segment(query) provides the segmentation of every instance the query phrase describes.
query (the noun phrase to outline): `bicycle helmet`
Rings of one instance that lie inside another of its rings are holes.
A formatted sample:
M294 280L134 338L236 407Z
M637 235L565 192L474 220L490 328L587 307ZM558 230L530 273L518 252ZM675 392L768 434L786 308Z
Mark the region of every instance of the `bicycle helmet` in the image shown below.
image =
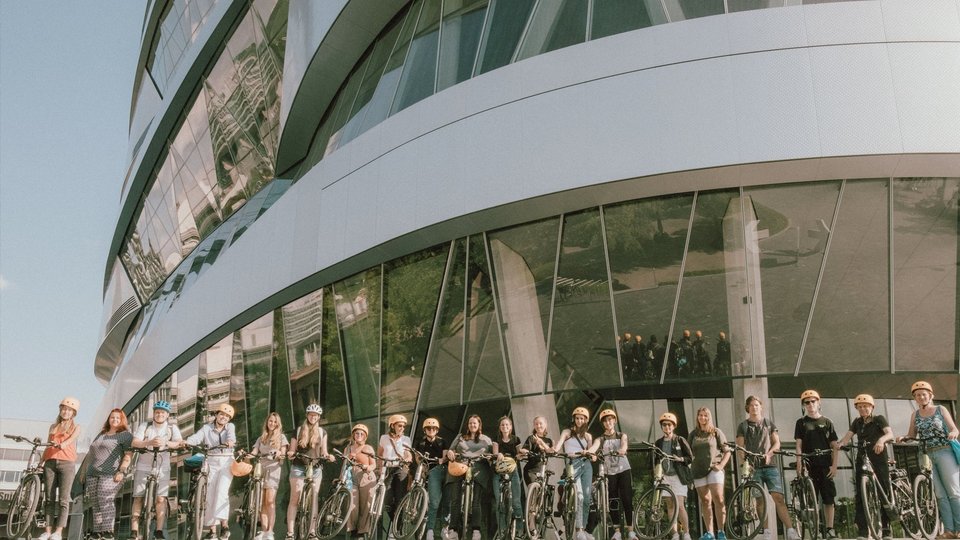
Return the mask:
M398 414L394 414L389 417L388 422L388 426L392 426L397 423L401 423L405 425L408 423L404 415Z
M452 476L457 477L464 476L469 468L466 464L461 462L453 461L448 464L448 473Z
M495 470L497 474L511 474L515 471L517 467L517 463L515 459L508 456L504 456L496 461L495 466Z
M576 407L573 411L571 415L572 416L583 415L588 421L590 417L590 414L587 408L583 407Z
M312 403L306 407L306 413L315 413L319 415L322 415L323 411L322 407L316 403Z
M64 398L60 403L60 406L65 406L73 409L75 413L79 411L79 401L77 398L70 396Z
M247 475L251 473L253 468L252 464L242 461L235 461L231 463L230 468L231 472L234 477L242 477Z
M809 398L815 399L819 401L821 398L818 392L814 390L810 389L803 392L800 397L801 402Z
M429 427L439 429L440 427L439 421L435 418L428 418L424 420L422 427L425 429Z
M218 408L216 412L219 413L221 412L226 414L231 419L235 416L235 408L230 405L226 403L222 403Z
M854 405L867 404L871 406L875 406L874 400L872 396L868 394L859 394L854 400Z
M351 431L351 435L354 432L358 431L362 431L366 436L369 436L369 429L366 425L357 423L359 424L354 425Z
M933 389L931 384L925 381L921 381L917 381L912 385L911 390L911 394L914 394L917 390L921 390L921 389L929 391L932 395Z
M602 423L606 417L613 417L615 421L618 418L616 412L611 409L604 409L606 410L601 411L599 415L599 419Z
M662 424L665 422L669 422L676 426L678 425L678 421L676 415L670 412L664 412L659 418L659 423Z
M171 404L167 401L163 400L158 400L153 406L153 410L163 410L169 413L172 413L172 408Z

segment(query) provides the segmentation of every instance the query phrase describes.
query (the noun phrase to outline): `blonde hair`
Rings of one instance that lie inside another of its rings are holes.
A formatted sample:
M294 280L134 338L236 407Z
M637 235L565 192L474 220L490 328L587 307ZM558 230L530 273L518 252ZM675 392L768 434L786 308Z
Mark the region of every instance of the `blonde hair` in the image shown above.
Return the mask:
M47 435L52 435L60 433L71 433L76 427L75 419L76 417L76 411L70 408L74 413L69 420L64 420L59 412L55 420L54 424L52 424Z
M545 416L541 415L538 415L533 418L534 427L537 419L542 419L544 424L544 430L543 435L538 435L535 426L532 430L532 435L539 437L549 437L549 431L548 433L549 424Z
M260 438L261 442L268 444L272 449L279 450L282 446L282 421L280 415L275 412L271 412L264 421L262 430L262 434ZM277 427L275 431L271 433L268 427L269 418L276 418L277 422Z
M322 429L319 424L319 418L316 424L311 425L309 420L305 419L298 430L297 445L300 449L312 448L316 447L320 441ZM307 437L302 437L301 435L306 429Z
M717 429L713 422L712 412L709 408L704 406L699 408L696 413L697 417L697 424L696 430L706 434L713 435L717 430ZM708 420L706 429L703 429L700 427L699 416L701 412L706 412L708 416Z

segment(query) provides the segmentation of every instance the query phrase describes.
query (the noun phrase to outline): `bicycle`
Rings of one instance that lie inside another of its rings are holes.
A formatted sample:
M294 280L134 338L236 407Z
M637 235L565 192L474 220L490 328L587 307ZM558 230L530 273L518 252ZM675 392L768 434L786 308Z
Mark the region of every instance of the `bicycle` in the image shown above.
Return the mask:
M527 493L524 512L524 522L526 531L530 540L543 540L548 525L556 530L556 525L553 520L554 516L553 511L554 504L555 486L549 484L549 478L556 473L547 469L547 461L549 457L556 457L542 452L535 453L540 459L535 475L535 480L527 486Z
M184 467L190 474L190 482L187 499L179 501L179 509L186 508L186 521L187 525L186 538L190 540L202 540L203 532L203 522L206 504L207 483L209 475L209 467L206 457L209 452L218 449L229 448L223 444L211 447L202 444L198 445L188 445L184 447L195 454L184 461Z
M141 513L137 523L140 536L144 540L151 540L153 533L156 529L156 507L158 496L158 483L162 474L161 467L160 453L164 452L172 454L176 450L167 448L153 447L155 448L134 448L133 451L139 454L151 454L151 469L146 478L146 482Z
M346 525L348 517L352 509L352 498L350 489L351 483L351 467L360 465L354 460L337 449L332 452L343 460L340 473L333 483L333 490L320 506L317 517L316 534L319 540L329 540L340 534Z
M482 460L489 460L493 455L488 453L484 453L479 455L471 457L464 456L457 454L457 460L466 464L467 468L461 488L460 497L461 522L462 526L461 533L461 538L465 538L466 533L471 529L470 520L473 500L474 480L474 469L476 464ZM455 524L451 524L451 528Z
M370 534L376 536L377 526L382 516L383 509L386 493L386 486L385 482L387 474L387 467L399 466L403 461L399 459L390 459L384 458L370 454L366 454L374 458L380 463L377 477L377 481L372 491L371 499L371 507L369 515L369 525Z
M739 470L739 485L734 491L727 504L726 536L733 540L751 540L764 528L766 520L766 499L768 495L766 487L753 478L754 468L749 459L745 459ZM729 442L725 444L732 449L741 451L747 458L752 457L762 460L766 460L764 454L753 452L735 444ZM764 504L758 504L757 500L763 500Z
M17 538L27 533L33 525L39 528L46 526L46 519L42 508L47 496L42 478L43 468L39 461L38 457L41 453L40 449L50 447L53 443L42 443L39 438L30 439L22 436L4 434L4 437L16 442L30 444L32 448L27 465L23 472L18 486L10 502L6 527L6 535L10 538Z
M609 482L607 475L606 458L626 459L617 452L609 453L603 452L601 448L595 455L599 463L598 468L598 473L591 486L593 494L592 500L596 515L597 523L594 529L594 536L595 540L605 540L609 537L611 505L609 495Z
M322 472L319 479L314 479L315 469L322 462L327 460L327 456L314 457L298 452L293 456L305 462L305 472L304 483L300 491L297 506L294 530L298 539L303 540L311 537L314 533L316 514L314 510L316 493L313 485L322 482Z
M427 477L431 464L440 461L411 448L406 448L416 456L417 464L411 486L406 495L400 500L395 513L395 519L391 522L390 534L399 540L406 540L419 537L425 524L426 515L429 504L429 495L426 487Z
M518 517L514 515L513 507L512 478L513 473L517 472L518 463L516 459L508 456L503 456L497 463L495 467L495 471L499 479L499 504L497 508L497 516L498 524L505 524L505 530L498 530L494 540L514 540L517 536L517 525ZM508 471L511 461L513 465L512 470ZM502 471L498 470L498 467L502 467Z
M679 514L679 502L675 493L664 480L663 461L682 462L682 458L664 452L654 444L641 441L640 446L654 451L653 482L653 486L641 496L635 506L634 513L634 531L641 540L660 540L670 535L676 526Z
M917 471L911 483L910 477L911 467L904 463L898 463L902 472L902 482L910 488L909 492L912 505L912 515L916 522L917 535L911 534L913 538L925 537L929 540L933 540L938 535L940 526L939 511L935 494L932 485L932 462L927 453L927 439L921 438L902 438L901 442L918 443L917 445L894 445L895 454L901 454L896 449L918 446L918 458L915 464ZM901 516L905 514L901 510Z
M261 512L263 492L263 474L260 460L263 456L246 452L240 451L237 456L243 460L250 460L252 467L246 486L244 487L242 501L240 507L236 509L237 522L243 530L242 540L251 540L255 538ZM276 459L276 452L266 456L270 459Z
M787 508L795 528L803 539L817 540L820 529L820 516L818 499L813 482L808 472L808 463L811 458L833 453L831 449L822 449L811 452L801 453L786 451L779 451L775 453L780 456L795 457L801 461L800 471L790 483L791 498ZM797 462L785 464L787 468L796 469Z

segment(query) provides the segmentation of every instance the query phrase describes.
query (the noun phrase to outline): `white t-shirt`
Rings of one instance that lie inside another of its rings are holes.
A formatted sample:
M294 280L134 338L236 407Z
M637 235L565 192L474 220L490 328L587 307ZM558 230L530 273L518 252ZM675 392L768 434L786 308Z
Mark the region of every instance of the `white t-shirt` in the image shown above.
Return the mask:
M379 440L379 446L382 451L382 457L389 460L396 459L402 459L405 451L413 446L409 437L405 435L398 439L393 439L387 434L383 434Z
M182 434L177 426L167 422L158 426L152 421L140 425L134 435L134 440L148 440L159 437L162 441L159 449L167 449L167 442L177 442L182 441ZM152 460L152 455L148 454L142 454L139 458L137 462L136 470L147 471L151 470ZM159 454L162 469L169 468L170 455L167 451ZM147 449L152 449L152 446L148 446Z

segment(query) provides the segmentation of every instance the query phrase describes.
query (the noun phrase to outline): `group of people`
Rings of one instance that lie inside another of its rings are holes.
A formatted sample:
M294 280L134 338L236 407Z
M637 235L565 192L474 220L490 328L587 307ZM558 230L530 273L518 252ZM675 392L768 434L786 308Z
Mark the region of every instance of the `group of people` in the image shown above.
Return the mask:
M518 521L522 516L523 487L536 480L536 472L547 455L561 453L570 456L573 472L569 485L578 490L579 507L570 540L591 540L589 516L593 463L603 455L611 499L620 499L612 508L613 540L635 539L628 436L619 430L617 412L608 408L598 414L602 432L595 437L588 430L591 414L586 407L577 407L556 441L549 436L547 418L536 415L529 435L521 441L509 416L501 417L492 438L484 433L480 415L472 414L449 445L439 434L440 422L434 417L423 420L423 433L415 445L405 433L408 421L404 415L392 415L375 451L367 441L371 429L361 422L353 426L343 453L350 461L350 484L353 503L346 530L355 536L371 533L370 507L372 488L381 479L386 487L384 513L390 517L407 490L411 464L418 454L436 460L427 477L429 504L426 519L426 540L434 540L434 531L441 527L443 540L481 539L483 526L502 502L494 481L500 474L509 479L513 503L496 524L502 529L510 515ZM90 447L85 473L85 497L92 512L91 537L112 539L117 492L128 474L134 449L165 450L202 445L207 447L208 487L204 524L206 538L228 538L229 492L237 442L233 407L222 403L211 421L185 440L170 418L171 404L162 400L154 403L152 419L131 433L124 411L113 408ZM690 484L697 492L704 532L700 540L725 540L724 472L732 455L725 434L715 426L710 408L700 407L689 440L677 434L678 417L670 411L658 416L663 435L654 444L663 452L678 459L663 461L664 480L676 493L678 518L672 540L690 540L690 528L684 505ZM884 416L875 414L873 397L861 393L853 400L859 415L842 438L821 411L819 392L809 389L800 395L804 415L795 422L794 437L798 454L824 450L823 455L805 462L823 505L827 539L838 538L833 528L839 450L857 438L857 469L868 458L883 482L888 482L885 444L895 438ZM287 539L292 539L297 502L311 461L333 460L326 430L319 424L323 408L313 403L305 409L305 419L290 441L284 434L280 415L270 412L249 453L261 459L264 483L258 540L273 540L282 461L289 460L290 504L287 513ZM948 409L933 403L933 387L919 380L910 389L918 407L912 415L907 436L924 438L933 464L933 482L944 527L943 539L960 539L960 466L950 446L960 433ZM49 430L49 446L42 457L47 493L60 510L48 505L46 527L39 540L60 540L67 521L80 429L75 420L80 401L69 396L61 401L58 417ZM740 458L752 461L755 478L768 489L788 540L800 540L785 504L782 477L774 459L782 444L777 426L763 415L763 402L752 395L745 402L746 419L738 425L735 438ZM164 539L171 454L160 452L155 538ZM153 459L139 459L133 473L132 535L136 539L147 477L153 468ZM474 474L475 492L470 523L461 528L461 486L469 459L478 457ZM856 522L861 539L869 536L859 490L856 495ZM506 459L527 461L523 467L500 468L495 465ZM314 467L314 489L319 489L322 467ZM377 459L384 460L383 479L377 477ZM889 522L884 518L884 539L889 536ZM762 537L776 537L769 529Z
M702 376L707 375L726 375L730 373L732 355L731 346L724 331L719 332L714 355L709 350L709 342L700 329L692 333L689 329L683 329L681 339L670 342L669 347L659 342L656 335L651 335L646 343L642 335L626 332L617 338L625 378L629 380L659 380L665 361L668 375L672 377Z

